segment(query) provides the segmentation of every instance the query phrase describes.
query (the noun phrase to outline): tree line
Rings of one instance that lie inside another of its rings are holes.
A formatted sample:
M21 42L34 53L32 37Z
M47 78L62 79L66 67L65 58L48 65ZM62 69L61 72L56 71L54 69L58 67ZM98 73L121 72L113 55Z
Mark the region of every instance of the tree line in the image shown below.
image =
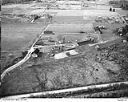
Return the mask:
M109 4L114 6L117 7L121 7L123 9L128 10L128 0L110 0L109 3Z
M35 0L1 0L1 3L2 5L12 3L16 4L19 3L23 3L33 1L37 1Z

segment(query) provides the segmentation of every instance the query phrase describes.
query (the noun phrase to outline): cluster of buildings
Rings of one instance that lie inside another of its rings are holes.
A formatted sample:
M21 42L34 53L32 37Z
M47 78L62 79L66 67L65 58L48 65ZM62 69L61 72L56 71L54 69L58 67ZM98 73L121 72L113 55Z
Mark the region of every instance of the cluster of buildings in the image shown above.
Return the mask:
M39 50L36 52L38 53L34 53L34 57L35 55L36 54L36 58L37 57L39 53L46 54L51 58L57 59L61 59L67 57L69 57L73 55L77 55L79 52L76 51L76 49L78 46L87 45L85 44L95 43L94 39L95 40L96 38L91 37L86 39L83 41L77 42L77 39L76 41L72 41L71 37L70 40L67 36L65 39L65 37L61 39L56 38L56 36L52 34L46 34L46 35L44 34L41 39L37 41L36 46L35 44L34 49ZM74 36L73 34L72 37ZM75 37L74 40L76 39ZM51 38L52 36L52 40Z

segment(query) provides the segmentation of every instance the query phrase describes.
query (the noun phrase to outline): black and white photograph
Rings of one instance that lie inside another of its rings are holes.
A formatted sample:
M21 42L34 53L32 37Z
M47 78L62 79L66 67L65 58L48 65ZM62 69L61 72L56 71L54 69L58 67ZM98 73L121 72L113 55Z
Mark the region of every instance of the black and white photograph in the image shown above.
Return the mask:
M1 6L0 20L1 38L0 46L1 52L0 60L1 68L0 95L0 100L5 101L9 100L38 99L82 99L88 101L85 99L118 99L118 101L128 101L128 0L0 0Z

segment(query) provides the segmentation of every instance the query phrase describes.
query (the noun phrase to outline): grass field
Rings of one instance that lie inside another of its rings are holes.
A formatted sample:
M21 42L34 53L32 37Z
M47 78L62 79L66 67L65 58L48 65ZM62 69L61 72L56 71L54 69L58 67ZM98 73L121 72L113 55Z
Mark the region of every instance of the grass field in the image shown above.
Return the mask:
M92 32L94 32L93 26L94 25L90 23L88 24L51 24L47 29L47 30L55 32L66 33L80 33L81 31L84 32L89 32L87 33Z
M5 22L7 23L2 24L1 35L1 61L0 59L1 65L1 71L5 70L7 68L15 63L16 63L20 60L22 59L17 57L21 57L22 51L27 50L28 48L32 43L37 36L38 35L41 33L44 26L44 24L42 23L36 23L32 24L28 23L9 23Z
M1 41L2 51L10 51L23 50L23 48L27 47L36 37L36 36L40 34L42 30L44 25L41 23L30 24L24 23L16 23L12 24L2 24L1 37L2 38Z

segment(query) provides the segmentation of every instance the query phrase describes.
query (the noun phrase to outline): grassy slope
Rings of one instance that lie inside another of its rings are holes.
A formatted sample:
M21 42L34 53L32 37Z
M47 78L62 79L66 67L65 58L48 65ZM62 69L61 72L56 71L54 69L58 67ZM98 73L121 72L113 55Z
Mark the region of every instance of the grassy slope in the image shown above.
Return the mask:
M3 87L2 87L4 91L3 94L10 94L23 93L40 91L49 90L60 89L64 88L80 86L93 84L120 81L126 81L128 77L127 60L128 62L128 43L122 44L119 39L117 41L101 47L102 49L99 51L97 51L93 48L87 48L89 49L84 48L84 45L81 49L81 51L84 50L85 54L71 58L61 59L63 60L58 61L46 62L42 62L44 58L40 58L37 60L32 59L18 69L17 69L10 73L10 76L5 78L3 83ZM114 44L117 43L116 45Z
M32 44L32 42L36 37L36 36L40 34L43 28L44 24L42 23L36 23L32 24L28 23L16 23L12 22L14 23L2 23L1 38L2 38L1 41L1 52L2 50L1 55L2 55L1 58L2 58L1 61L1 66L2 70L17 62L18 61L22 59L15 59L15 58L16 58L21 56L21 52L27 48ZM15 61L14 63L14 59L16 60Z

